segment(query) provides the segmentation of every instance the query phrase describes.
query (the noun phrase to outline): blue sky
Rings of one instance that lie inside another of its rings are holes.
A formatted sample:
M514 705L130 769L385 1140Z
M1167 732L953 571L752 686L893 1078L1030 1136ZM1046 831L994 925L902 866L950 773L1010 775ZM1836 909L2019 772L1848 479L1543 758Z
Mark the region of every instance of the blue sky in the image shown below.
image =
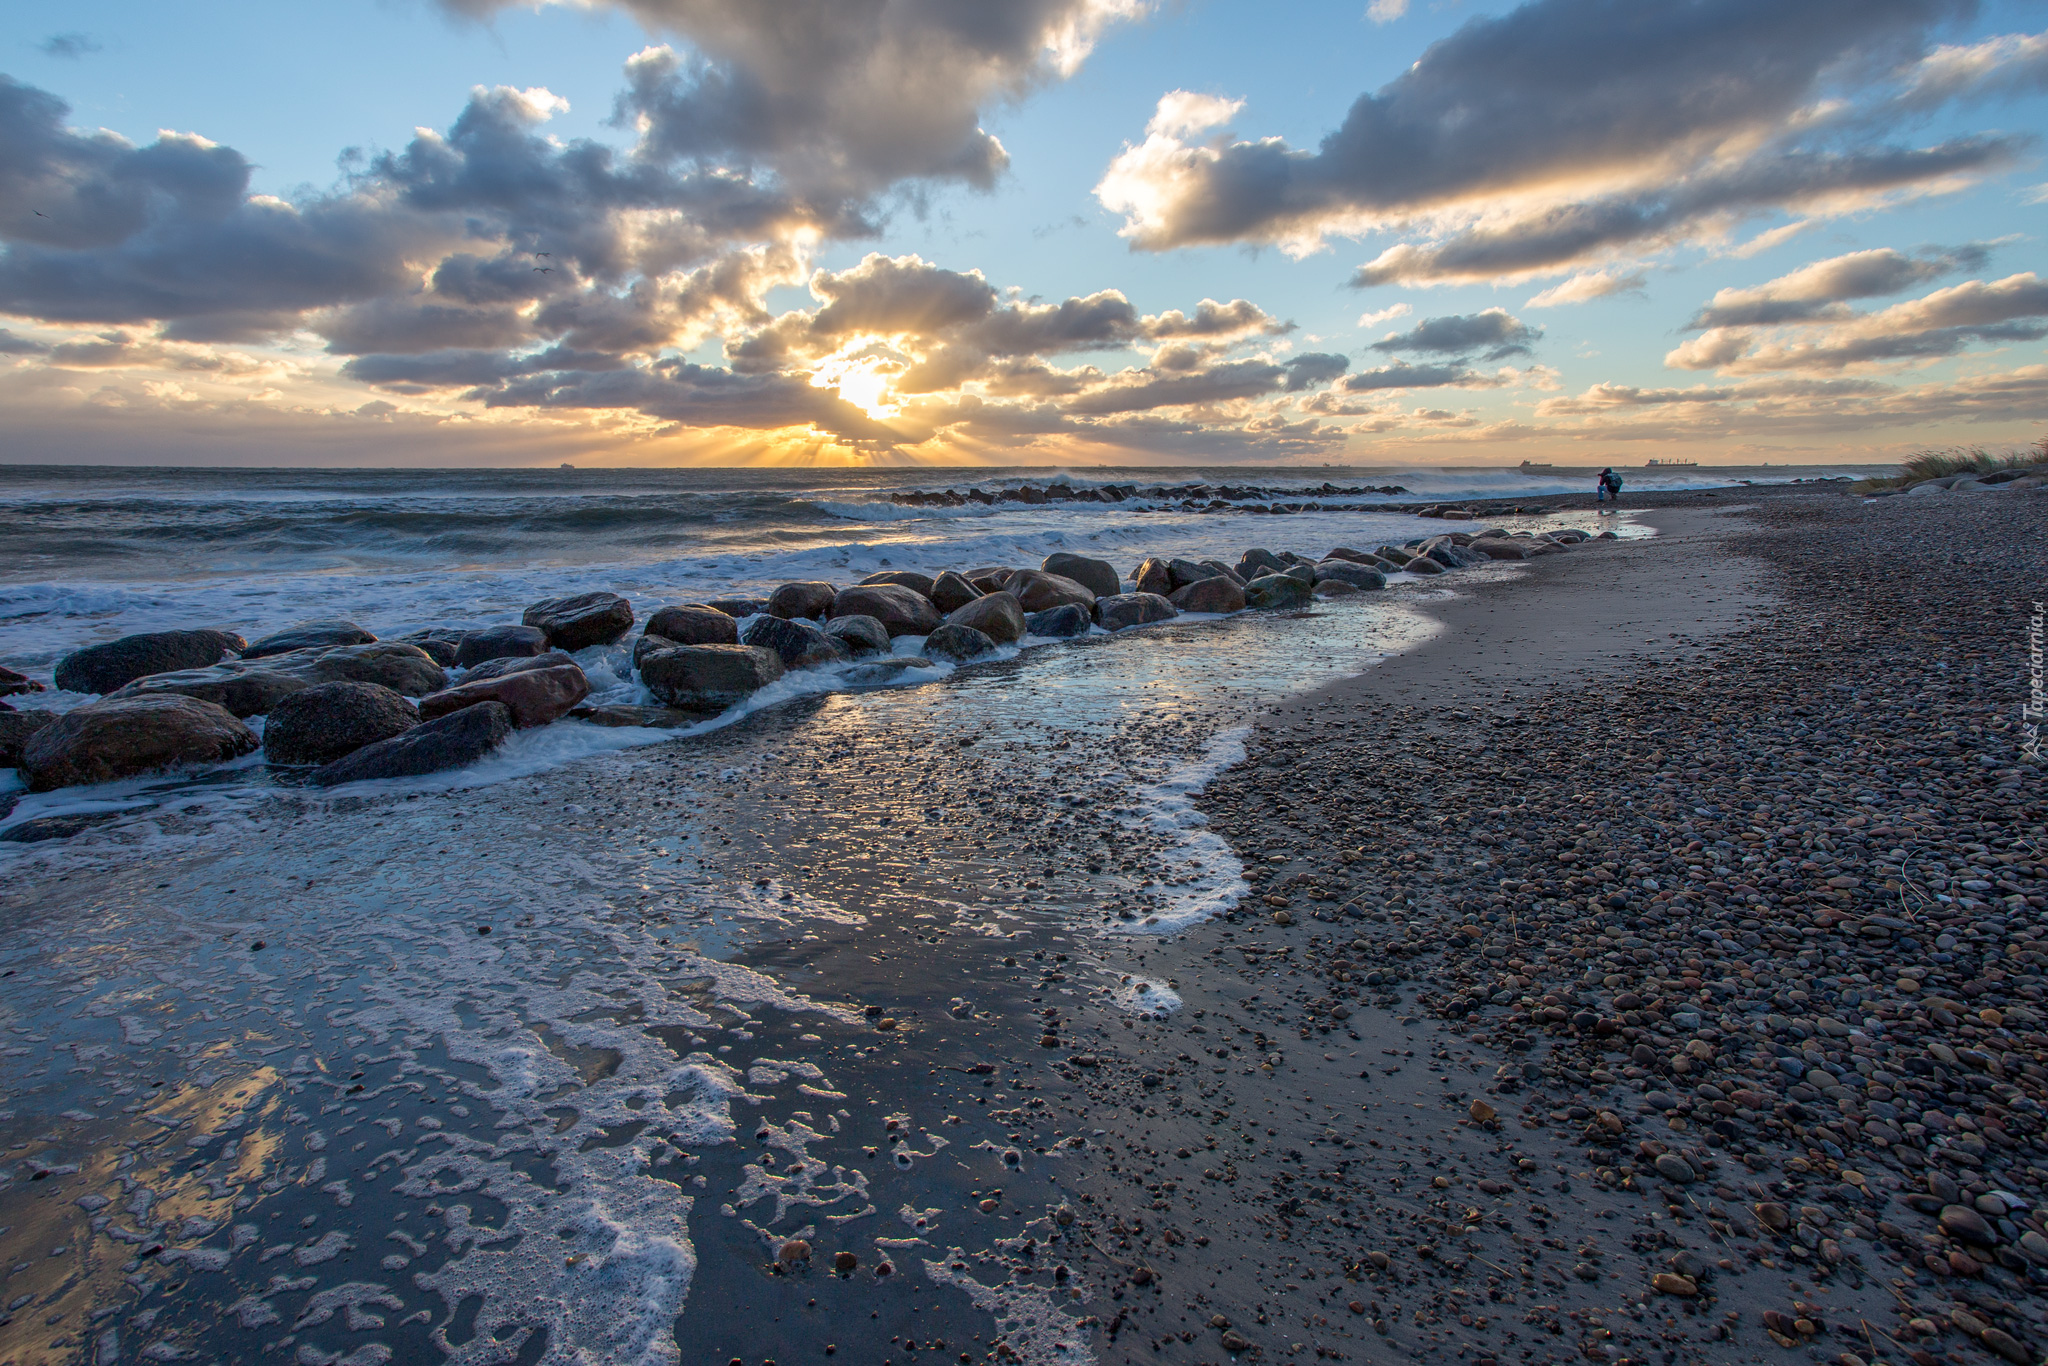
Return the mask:
M1132 0L1029 0L992 36L965 0L832 5L832 46L793 51L772 20L803 27L811 3L663 0L533 8L467 3L156 4L19 2L1 65L44 162L17 169L0 222L0 410L13 413L0 459L388 463L1191 460L1508 463L1524 459L1872 460L1931 445L2031 443L2048 427L2048 289L2039 280L2048 65L2038 5L1816 1L1804 28L1754 0L1651 3L1152 5ZM562 191L578 138L666 179ZM517 168L460 142L460 190L421 151L445 146L465 109L493 148L523 139ZM614 110L633 54L662 44L673 56L636 69L668 151ZM1706 107L1734 72L1763 116ZM1092 299L1090 331L1061 330L1053 306ZM1341 148L1316 151L1362 96L1375 96ZM84 184L133 208L114 237ZM1147 126L1171 91L1194 95L1178 124ZM761 198L739 226L721 217L738 187ZM447 261L498 281L455 290ZM1593 245L1557 249L1560 223ZM473 89L526 93L471 105Z

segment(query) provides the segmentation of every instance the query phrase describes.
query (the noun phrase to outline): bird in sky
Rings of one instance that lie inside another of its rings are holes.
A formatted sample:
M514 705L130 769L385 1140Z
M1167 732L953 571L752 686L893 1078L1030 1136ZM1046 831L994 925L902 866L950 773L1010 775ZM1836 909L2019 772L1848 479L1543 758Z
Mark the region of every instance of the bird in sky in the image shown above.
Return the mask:
M542 259L548 259L551 257L551 253L535 253L536 257Z
M536 273L550 273L551 268L535 267L537 268L533 268Z
M36 216L41 217L48 217L40 211L32 211Z

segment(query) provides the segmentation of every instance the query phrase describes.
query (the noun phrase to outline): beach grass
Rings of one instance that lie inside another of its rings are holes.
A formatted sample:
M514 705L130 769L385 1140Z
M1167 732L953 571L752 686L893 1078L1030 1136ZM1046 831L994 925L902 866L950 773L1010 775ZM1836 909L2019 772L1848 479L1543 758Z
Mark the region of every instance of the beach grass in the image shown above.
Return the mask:
M1875 477L1863 481L1856 487L1867 490L1908 487L1926 480L1964 474L1988 475L2014 470L2048 466L2048 437L2030 447L1997 455L1981 447L1921 451L1903 462L1896 475Z

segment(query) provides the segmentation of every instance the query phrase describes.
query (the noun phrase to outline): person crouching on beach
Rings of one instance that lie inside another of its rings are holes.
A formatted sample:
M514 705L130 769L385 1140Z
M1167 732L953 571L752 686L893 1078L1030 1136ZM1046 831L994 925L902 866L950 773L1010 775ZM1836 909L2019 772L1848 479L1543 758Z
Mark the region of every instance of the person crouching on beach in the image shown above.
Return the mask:
M1611 501L1618 502L1623 480L1609 467L1600 471L1596 488L1596 501L1603 502Z

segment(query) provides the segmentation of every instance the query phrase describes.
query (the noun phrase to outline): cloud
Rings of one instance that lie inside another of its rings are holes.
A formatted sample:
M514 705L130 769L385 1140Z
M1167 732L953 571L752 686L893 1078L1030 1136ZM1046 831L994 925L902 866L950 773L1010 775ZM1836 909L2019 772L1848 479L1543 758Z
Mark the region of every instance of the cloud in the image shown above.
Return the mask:
M1933 27L1968 11L1966 0L1816 0L1788 7L1769 0L1701 0L1648 7L1619 0L1533 0L1502 16L1473 19L1380 90L1364 95L1312 152L1270 137L1207 145L1155 130L1115 158L1096 189L1101 202L1126 218L1122 233L1143 250L1249 241L1310 251L1328 235L1388 231L1405 236L1355 275L1357 285L1515 279L1574 266L1623 248L1717 237L1744 215L1791 208L1829 214L1947 187L2010 162L2026 139L1985 133L1914 148L1881 142L1886 121L1901 116L1892 99Z
M1956 354L1975 342L2026 342L2048 337L2048 282L2028 271L1995 282L1969 281L1874 313L1851 315L1825 327L1797 329L1814 333L1810 339L1758 338L1754 333L1732 328L1716 328L1666 354L1666 366L1683 369L1716 369L1736 373L1839 370L1853 365L1930 359Z
M1749 290L1723 289L1686 324L1686 330L1768 325L1849 317L1843 301L1895 293L1948 273L1981 268L1990 258L1985 244L1969 244L1952 250L1926 249L1914 257L1890 248L1869 249L1819 261Z
M1644 287L1646 277L1643 271L1624 271L1616 269L1578 274L1531 297L1524 305L1528 307L1548 307L1586 302L1620 293L1641 293Z
M1360 316L1356 324L1359 328L1368 328L1382 325L1390 321L1411 315L1413 311L1411 304L1402 301L1382 310L1368 312Z
M1371 0L1366 12L1366 17L1373 23L1383 25L1393 22L1405 16L1409 6L1409 0Z
M26 337L5 328L0 328L0 355L39 355L47 353L50 347L46 343Z
M1244 101L1179 90L1161 96L1146 129L1149 136L1186 137L1225 124L1243 108Z
M1345 377L1336 387L1347 394L1399 389L1452 387L1465 388L1499 388L1509 381L1496 376L1491 376L1462 364L1413 365L1405 362L1398 362L1390 366L1356 373Z
M1484 359L1492 361L1530 352L1531 344L1542 337L1542 329L1530 327L1498 307L1471 314L1426 318L1407 333L1396 334L1372 345L1371 350L1389 353L1402 351L1446 355L1485 352Z
M45 55L60 59L77 60L103 50L103 44L89 35L79 32L65 32L52 35L41 42L38 47Z
M2048 89L2048 33L2025 35L2001 35L1970 46L1942 46L1930 52L1909 69L1908 80L1894 103L1903 108L1926 111L1955 100L2038 93Z

